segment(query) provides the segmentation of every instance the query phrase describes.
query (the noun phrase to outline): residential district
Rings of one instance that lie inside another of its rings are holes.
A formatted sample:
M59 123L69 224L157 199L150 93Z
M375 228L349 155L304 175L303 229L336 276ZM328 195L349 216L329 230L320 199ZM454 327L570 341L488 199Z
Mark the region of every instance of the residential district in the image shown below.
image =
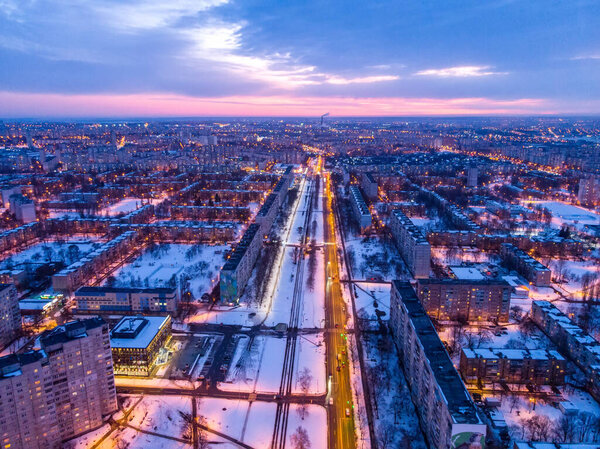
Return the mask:
M137 121L0 122L0 449L215 448L592 449L600 445L600 120L582 118L342 119L340 118Z

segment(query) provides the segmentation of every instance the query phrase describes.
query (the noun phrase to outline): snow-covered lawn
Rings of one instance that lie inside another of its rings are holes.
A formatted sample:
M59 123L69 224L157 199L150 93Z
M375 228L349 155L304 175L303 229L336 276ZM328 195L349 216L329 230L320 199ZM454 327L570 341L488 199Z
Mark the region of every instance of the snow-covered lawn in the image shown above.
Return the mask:
M310 405L305 406L306 413L303 420L301 417L300 406L295 404L290 407L286 441L286 447L293 448L294 446L292 443L294 435L300 427L304 429L308 436L311 448L327 448L327 413L325 408L317 405Z
M64 262L67 266L72 264L91 252L97 247L101 246L101 242L88 238L70 238L69 240L61 241L52 241L44 243L38 243L22 251L7 258L1 262L0 267L4 269L15 267L20 264L29 262L34 263L41 263L53 261L59 261Z
M196 299L200 298L203 294L209 292L218 280L218 273L224 262L224 255L229 247L225 245L160 244L149 248L131 263L122 267L113 274L115 286L148 287L160 287L168 285L177 285L183 277L188 277L190 290ZM105 282L112 282L110 278Z
M410 440L412 447L416 449L426 449L424 438L420 430L418 417L411 398L407 383L400 365L396 349L389 337L379 337L375 334L362 334L365 352L365 362L372 391L372 395L375 418L375 432L379 440L379 446L383 448L385 440L387 447L401 447L401 442L405 439ZM378 338L382 338L383 344L378 343Z
M326 393L326 378L325 355L325 344L323 340L323 334L310 334L306 335L300 334L298 338L296 352L296 361L294 366L293 389L293 393L303 393L300 382L304 374L308 373L311 379L308 394L322 394Z
M559 228L565 225L573 226L581 230L586 224L600 224L600 216L593 211L582 207L556 201L525 201L524 204L530 208L534 208L537 206L541 206L549 210L553 214L552 223L553 226Z
M522 422L535 415L548 417L550 421L550 425L556 425L557 423L564 414L556 401L548 402L539 398L534 402L529 400L528 396L521 396L505 395L501 402L500 410L504 416L503 417L511 432L513 438L522 440L527 438L527 434ZM567 404L571 407L576 409L581 413L586 413L595 416L600 416L600 407L596 401L587 393L577 389L559 387L563 399L561 403Z
M390 298L391 284L383 284L375 283L362 282L355 283L352 289L356 293L355 302L358 316L364 319L373 320L377 320L376 310L386 313L381 318L385 320L389 320L390 310Z
M117 215L121 213L128 213L133 211L139 208L142 204L142 200L138 198L126 198L116 203L110 205L99 212L99 215L106 215L113 216Z
M314 257L313 276L311 281L311 267L310 256L305 260L303 268L304 269L302 297L301 309L302 319L298 325L302 328L321 328L324 326L325 314L325 266L324 261L325 257L323 248L318 248L312 257Z
M353 235L348 235L345 239L345 244L346 250L351 266L353 277L357 279L365 279L371 277L379 277L385 280L397 279L402 276L404 269L404 264L393 243L384 243L380 237L365 237Z
M180 412L191 414L191 396L182 396L166 395L164 396L145 396L140 403L136 405L133 411L128 418L128 423L133 426L140 428L144 430L156 432L165 435L181 438L183 434L184 421Z

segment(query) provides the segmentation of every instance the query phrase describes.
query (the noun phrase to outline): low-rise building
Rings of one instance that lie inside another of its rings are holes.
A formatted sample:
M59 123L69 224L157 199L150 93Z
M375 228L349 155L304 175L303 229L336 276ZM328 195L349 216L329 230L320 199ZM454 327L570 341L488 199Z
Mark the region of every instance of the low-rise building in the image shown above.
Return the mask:
M390 327L393 338L399 352L400 358L420 420L422 429L431 448L440 449L458 448L473 449L484 448L487 429L479 417L475 406L422 304L409 282L392 281L390 309Z
M124 316L112 330L110 336L115 375L149 376L152 372L159 357L160 352L169 341L171 337L171 317L169 315L162 317Z
M84 286L75 291L76 313L92 313L96 314L117 313L137 313L163 315L176 313L179 305L179 294L177 288L138 288L95 286Z
M417 293L429 315L439 321L462 321L475 322L479 321L492 322L508 322L511 296L511 286L504 280L465 280L448 278L446 279L419 279L417 287Z
M511 243L503 243L501 246L501 256L506 264L511 268L513 268L527 279L532 284L536 286L549 286L551 283L551 270L541 263Z
M477 384L494 383L502 382L508 384L560 385L564 385L566 366L566 361L557 350L536 349L534 350L524 349L486 348L462 348L460 363L460 371L465 383Z
M430 245L420 229L399 209L394 209L390 216L390 229L400 253L411 273L416 278L429 278L430 270L431 250Z
M532 319L553 342L561 352L571 358L582 370L586 375L588 383L587 387L596 400L600 400L600 343L578 326L554 305L547 301L533 301L530 315Z

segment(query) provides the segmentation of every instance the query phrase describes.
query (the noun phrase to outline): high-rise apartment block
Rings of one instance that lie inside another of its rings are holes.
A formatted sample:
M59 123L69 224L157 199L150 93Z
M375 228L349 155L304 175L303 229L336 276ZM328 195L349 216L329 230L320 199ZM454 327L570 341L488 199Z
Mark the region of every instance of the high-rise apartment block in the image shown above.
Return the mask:
M432 323L409 282L393 281L391 293L390 318L390 328L402 362L404 370L425 436L431 448L440 449L456 448L473 449L480 449L484 446L487 427L480 419L471 398L442 343Z
M413 277L418 278L429 278L430 268L431 250L430 245L420 229L399 209L392 211L390 218L390 229L402 257L406 263Z
M591 207L600 204L600 178L594 177L590 177L588 178L581 178L579 183L578 196L578 200L580 204Z
M101 318L95 317L87 320L70 322L41 334L37 341L39 349L22 354L13 354L0 358L0 443L2 448L19 449L59 449L63 441L101 426L105 416L117 410L117 404L108 326Z
M13 340L17 331L21 328L21 316L19 307L19 303L17 291L13 284L0 284L0 347L4 347L8 343Z

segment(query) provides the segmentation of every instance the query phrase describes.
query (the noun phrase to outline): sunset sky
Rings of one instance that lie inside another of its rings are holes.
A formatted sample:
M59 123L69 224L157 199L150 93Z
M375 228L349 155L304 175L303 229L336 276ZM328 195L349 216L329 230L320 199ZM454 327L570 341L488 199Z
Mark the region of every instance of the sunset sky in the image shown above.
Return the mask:
M502 0L357 1L153 0L0 0L0 117L277 116L315 116L329 111L333 116L383 116L499 114L596 114L600 112L600 1Z

